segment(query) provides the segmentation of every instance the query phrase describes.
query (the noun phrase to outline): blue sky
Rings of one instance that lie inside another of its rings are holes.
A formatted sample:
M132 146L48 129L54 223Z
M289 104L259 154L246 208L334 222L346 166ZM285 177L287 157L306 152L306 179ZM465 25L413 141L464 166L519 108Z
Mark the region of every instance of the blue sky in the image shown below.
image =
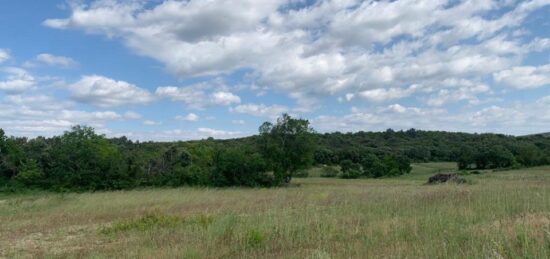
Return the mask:
M504 133L518 135L550 131L550 0L508 1L413 1L301 0L121 1L114 0L80 1L49 0L45 1L18 0L0 2L0 125L10 135L34 137L57 135L77 124L85 124L108 136L125 136L141 140L181 140L207 138L231 138L255 134L261 122L273 120L283 112L308 119L319 132L378 131L390 128Z

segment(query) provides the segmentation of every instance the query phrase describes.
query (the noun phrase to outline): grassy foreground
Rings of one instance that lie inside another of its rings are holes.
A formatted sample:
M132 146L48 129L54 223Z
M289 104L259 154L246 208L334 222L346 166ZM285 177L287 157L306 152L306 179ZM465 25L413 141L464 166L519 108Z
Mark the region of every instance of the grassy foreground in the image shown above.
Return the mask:
M180 188L73 194L58 194L46 193L8 196L0 196L0 257L74 257L216 258L378 258L382 257L401 258L550 258L550 166L511 171L494 172L467 176L471 184L426 186L424 181L434 172L453 169L455 164L445 163L416 164L412 174L398 178L349 180L314 178L294 179L296 185L288 188L256 189L232 188L228 189Z

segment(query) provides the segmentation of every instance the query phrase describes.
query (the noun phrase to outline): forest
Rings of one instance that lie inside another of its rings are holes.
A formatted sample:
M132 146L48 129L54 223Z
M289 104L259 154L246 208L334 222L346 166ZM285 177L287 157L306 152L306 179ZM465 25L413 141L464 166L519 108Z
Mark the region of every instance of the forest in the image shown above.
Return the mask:
M383 132L330 133L318 134L311 128L308 120L296 118L284 114L274 123L266 122L260 126L258 135L239 139L217 140L211 138L197 141L159 142L146 142L132 141L125 137L108 138L95 132L93 128L85 126L75 126L61 136L33 138L9 137L0 128L0 191L6 192L30 189L42 189L54 191L81 191L112 190L151 186L235 186L268 187L288 184L294 176L303 176L303 170L315 166L322 167L324 177L357 178L374 178L398 176L409 173L413 162L454 161L461 170L518 168L550 164L550 138L542 134L516 137L498 134L475 134L416 130L396 131L389 129Z

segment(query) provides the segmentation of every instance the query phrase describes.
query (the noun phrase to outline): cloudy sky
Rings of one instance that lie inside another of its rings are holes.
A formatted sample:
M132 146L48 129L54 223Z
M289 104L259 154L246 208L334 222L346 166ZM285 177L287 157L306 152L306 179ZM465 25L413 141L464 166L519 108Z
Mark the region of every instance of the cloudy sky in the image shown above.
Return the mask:
M133 0L64 1L60 0L1 0L0 5L0 125L9 135L34 137L59 134L76 124L86 124L109 136L125 136L141 140L167 140L238 137L255 134L261 122L274 119L283 112L309 119L317 131L378 131L390 128L504 133L516 135L550 131L550 0L392 1L324 0L192 0L185 1Z

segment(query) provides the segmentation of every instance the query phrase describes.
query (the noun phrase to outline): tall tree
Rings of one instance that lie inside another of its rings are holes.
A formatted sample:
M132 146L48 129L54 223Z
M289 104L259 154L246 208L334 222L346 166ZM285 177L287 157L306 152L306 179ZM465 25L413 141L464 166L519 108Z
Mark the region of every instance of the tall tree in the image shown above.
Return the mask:
M309 125L309 121L304 119L296 119L287 114L283 114L274 125L269 122L265 122L259 127L260 137L260 149L265 159L269 161L273 171L276 183L289 183L294 173L298 170L308 167L313 161L313 157L315 146L313 136L313 130Z
M93 128L82 126L75 126L69 131L65 132L62 136L57 138L52 149L51 162L52 164L50 170L46 172L49 179L49 184L55 189L97 190L98 189L119 189L127 185L122 157L117 147L107 141L104 136L96 134Z

